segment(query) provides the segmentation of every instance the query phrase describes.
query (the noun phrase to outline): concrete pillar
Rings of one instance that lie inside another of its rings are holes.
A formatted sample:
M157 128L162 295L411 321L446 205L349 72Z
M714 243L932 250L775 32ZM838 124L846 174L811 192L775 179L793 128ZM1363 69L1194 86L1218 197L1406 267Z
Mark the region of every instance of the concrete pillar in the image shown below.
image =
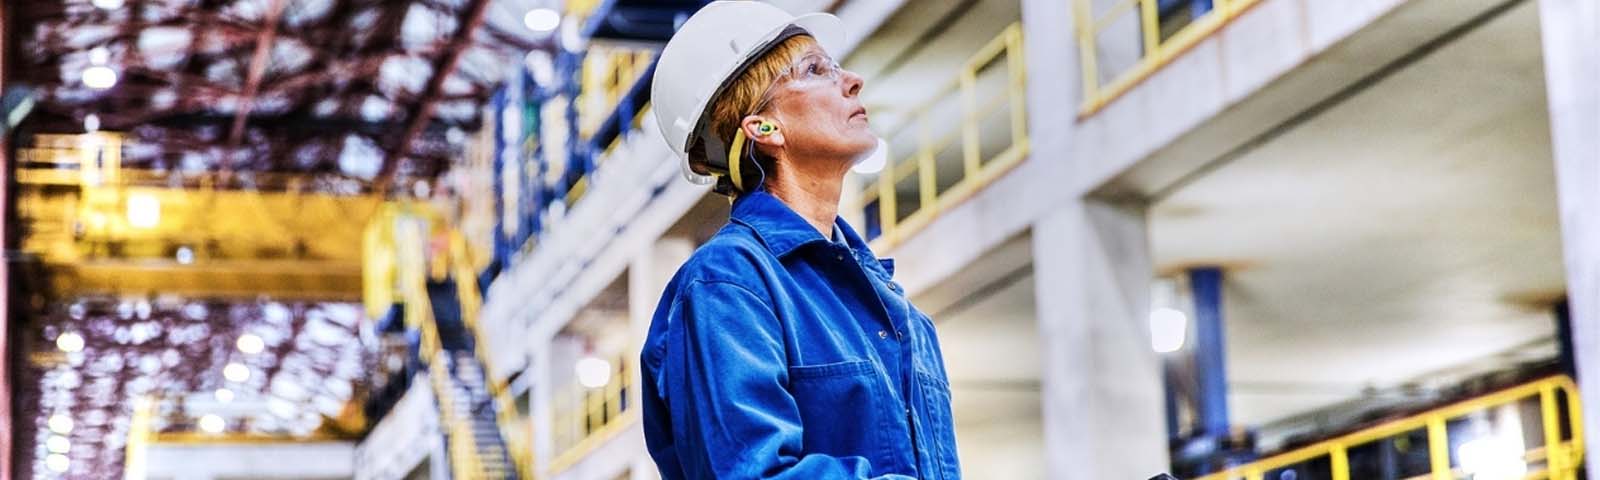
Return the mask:
M636 359L663 291L677 270L692 254L696 246L688 238L672 237L663 237L652 243L647 244L636 253L628 269L628 306L631 337L628 351ZM630 404L637 405L639 389L635 388L631 393ZM634 385L640 385L639 373L636 367L633 372Z
M653 461L647 454L635 460L630 469L629 480L660 480L660 475Z
M1049 479L1144 479L1169 468L1163 409L1162 371L1159 358L1151 348L1148 315L1152 269L1143 210L1086 200L1071 202L1040 220L1033 232L1037 302L1041 336L1044 342L1043 417Z
M642 249L636 255L628 270L629 313L632 335L629 352L637 358L662 293L676 271L692 254L696 246L690 239L677 237L664 237ZM642 454L632 462L629 480L658 480L660 476L646 449L641 449ZM641 388L632 388L630 392L629 405L642 405ZM638 367L631 370L633 385L642 385L643 380Z
M433 436L432 449L428 461L429 469L429 479L452 479L452 474L449 455L442 432Z
M553 403L552 372L550 366L552 359L551 347L552 343L549 337L534 339L529 344L529 367L525 374L530 376L530 411L533 428L534 457L533 470L539 473L534 476L541 479L547 471L554 454L554 437L552 429L553 415L552 407Z
M1600 88L1600 48L1600 3L1593 0L1539 0L1552 139L1555 159L1573 341L1582 397L1591 405L1585 409L1584 427L1587 432L1600 432L1600 408L1593 408L1600 395ZM1593 468L1600 460L1600 453L1588 448L1589 480L1600 480L1600 469Z

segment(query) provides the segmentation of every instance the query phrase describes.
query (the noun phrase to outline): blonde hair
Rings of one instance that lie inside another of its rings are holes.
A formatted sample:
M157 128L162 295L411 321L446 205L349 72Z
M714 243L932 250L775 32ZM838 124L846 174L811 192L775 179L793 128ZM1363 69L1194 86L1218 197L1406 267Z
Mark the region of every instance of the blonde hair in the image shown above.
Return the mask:
M745 116L752 114L767 91L790 67L812 47L818 44L810 35L801 34L782 40L747 67L711 104L707 127L712 135L724 145L730 145ZM693 166L697 170L714 171L705 165L705 155L699 155L698 164ZM759 176L759 172L752 168L740 168L747 178ZM762 155L756 156L761 159L761 168L771 170L771 160Z

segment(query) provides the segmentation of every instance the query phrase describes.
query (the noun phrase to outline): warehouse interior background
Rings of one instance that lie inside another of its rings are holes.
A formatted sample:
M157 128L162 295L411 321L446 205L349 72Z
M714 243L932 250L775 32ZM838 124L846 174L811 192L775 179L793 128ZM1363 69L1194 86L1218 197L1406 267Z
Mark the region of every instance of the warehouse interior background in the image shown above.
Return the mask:
M831 56L867 81L861 95L888 150L850 172L840 214L898 266L894 279L936 323L949 373L962 476L973 479L1144 479L1165 471L1185 479L1595 479L1585 433L1600 430L1600 378L1600 33L1600 3L1592 0L748 0L839 16L849 39ZM268 480L469 479L647 480L660 478L642 440L638 359L644 332L672 272L728 220L728 201L684 180L650 113L650 82L661 46L706 0L6 0L0 4L0 242L6 251L0 374L0 479Z

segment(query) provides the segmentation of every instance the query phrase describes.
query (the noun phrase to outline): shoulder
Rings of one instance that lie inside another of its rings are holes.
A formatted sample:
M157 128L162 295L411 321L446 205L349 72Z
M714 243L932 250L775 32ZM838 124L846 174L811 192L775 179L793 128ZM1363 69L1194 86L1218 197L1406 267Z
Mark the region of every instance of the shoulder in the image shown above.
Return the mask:
M735 223L729 223L691 255L679 269L677 283L686 285L700 283L730 283L740 285L751 285L761 283L779 264L777 259L749 227Z

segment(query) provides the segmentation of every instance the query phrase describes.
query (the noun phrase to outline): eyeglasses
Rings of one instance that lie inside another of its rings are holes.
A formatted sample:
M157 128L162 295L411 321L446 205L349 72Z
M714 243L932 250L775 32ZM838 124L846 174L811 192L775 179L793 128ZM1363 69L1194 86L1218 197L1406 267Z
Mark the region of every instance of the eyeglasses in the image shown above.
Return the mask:
M835 83L839 81L842 76L842 67L830 57L821 53L808 53L783 70L763 94L752 113L758 113L764 110L771 101L778 86L786 81L796 83L830 82Z
M842 67L830 57L820 53L810 53L802 57L780 74L780 80L785 78L797 82L824 81L837 82L842 75Z

